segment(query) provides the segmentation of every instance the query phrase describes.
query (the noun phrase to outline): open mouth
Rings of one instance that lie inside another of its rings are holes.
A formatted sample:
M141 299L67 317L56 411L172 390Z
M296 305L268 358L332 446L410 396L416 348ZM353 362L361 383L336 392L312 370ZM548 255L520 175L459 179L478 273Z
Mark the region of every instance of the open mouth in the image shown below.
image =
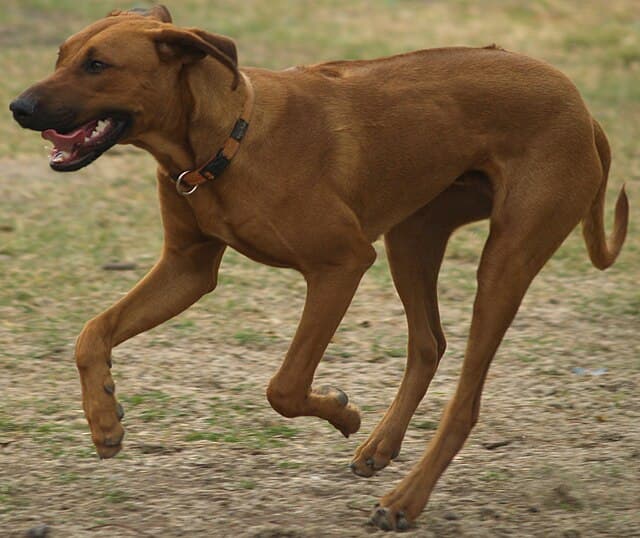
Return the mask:
M75 171L89 164L114 145L122 138L130 123L129 119L109 117L98 120L93 120L67 133L61 133L54 129L47 129L42 132L42 137L53 144L49 159L50 167L56 171Z

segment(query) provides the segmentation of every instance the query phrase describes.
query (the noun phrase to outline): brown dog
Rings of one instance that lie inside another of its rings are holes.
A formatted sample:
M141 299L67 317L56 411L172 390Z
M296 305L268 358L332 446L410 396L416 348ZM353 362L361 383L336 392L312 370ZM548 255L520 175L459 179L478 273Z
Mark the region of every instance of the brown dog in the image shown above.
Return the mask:
M151 271L125 298L86 324L77 341L76 357L81 379L84 408L99 455L107 459L120 451L124 432L109 366L112 347L174 316L215 288L218 268L226 245L261 263L298 269L309 285L303 315L285 361L268 386L267 397L273 408L286 417L312 415L326 419L346 436L359 430L360 415L341 390L313 391L313 374L363 275L376 256L371 244L383 234L395 285L405 307L408 325L408 363L397 397L368 440L357 449L351 468L359 476L371 476L398 455L405 430L446 349L436 298L437 275L449 236L460 225L490 217L491 226L478 271L478 284L469 339L458 387L421 461L397 487L382 498L371 520L382 529L406 529L424 508L435 483L465 441L478 418L482 388L491 360L531 281L568 234L581 221L591 261L601 270L615 262L627 230L628 202L623 189L618 198L613 236L607 243L603 227L603 208L611 153L604 132L586 108L576 88L565 76L546 64L493 47L426 50L373 61L334 62L276 72L259 69L238 70L235 45L225 37L173 26L167 9L159 6L150 11L115 13L69 38L62 46L54 74L25 91L10 107L21 126L39 131L54 144L50 166L61 171L80 169L116 143L138 145L156 157L165 241L162 257Z

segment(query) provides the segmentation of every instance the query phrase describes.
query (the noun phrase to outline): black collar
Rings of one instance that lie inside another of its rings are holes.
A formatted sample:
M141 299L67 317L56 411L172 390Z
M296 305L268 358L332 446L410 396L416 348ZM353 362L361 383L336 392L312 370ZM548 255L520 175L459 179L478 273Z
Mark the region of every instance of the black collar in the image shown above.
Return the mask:
M207 181L212 181L221 175L228 166L240 147L240 142L244 137L249 126L249 122L252 113L255 96L253 86L250 80L246 74L241 73L247 91L247 95L244 107L240 117L234 125L229 137L221 149L219 149L213 158L200 167L194 170L185 170L176 177L170 176L175 181L178 192L184 196L188 196L196 191L199 185Z

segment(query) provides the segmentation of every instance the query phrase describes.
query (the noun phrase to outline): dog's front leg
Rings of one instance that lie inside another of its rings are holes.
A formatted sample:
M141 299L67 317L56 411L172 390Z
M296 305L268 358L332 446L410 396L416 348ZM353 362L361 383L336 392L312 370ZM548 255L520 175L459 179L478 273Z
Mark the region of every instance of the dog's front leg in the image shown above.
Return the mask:
M76 351L76 362L80 374L84 412L91 428L93 441L101 458L111 458L119 452L125 431L120 423L124 411L115 396L115 385L110 372L111 364L111 350L120 343L169 319L187 308L216 285L217 273L225 245L216 240L208 240L180 249L166 247L161 258L148 275L119 302L87 323L77 340Z
M327 266L306 275L307 285L307 295L302 317L294 338L280 369L271 380L267 390L267 397L273 408L285 417L308 416L315 416L326 419L346 437L358 430L360 425L360 416L358 408L348 403L347 395L339 389L319 390L312 390L311 386L316 368L327 346L349 305L362 276L376 257L373 248L367 244L361 256L341 265Z

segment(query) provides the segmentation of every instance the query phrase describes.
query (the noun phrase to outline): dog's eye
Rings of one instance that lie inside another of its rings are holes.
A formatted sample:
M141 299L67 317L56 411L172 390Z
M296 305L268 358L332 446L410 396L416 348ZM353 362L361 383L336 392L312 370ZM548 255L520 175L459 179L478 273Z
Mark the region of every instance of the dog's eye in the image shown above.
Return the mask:
M85 64L85 70L89 73L95 74L100 73L105 70L108 66L107 64L98 60L88 60Z

